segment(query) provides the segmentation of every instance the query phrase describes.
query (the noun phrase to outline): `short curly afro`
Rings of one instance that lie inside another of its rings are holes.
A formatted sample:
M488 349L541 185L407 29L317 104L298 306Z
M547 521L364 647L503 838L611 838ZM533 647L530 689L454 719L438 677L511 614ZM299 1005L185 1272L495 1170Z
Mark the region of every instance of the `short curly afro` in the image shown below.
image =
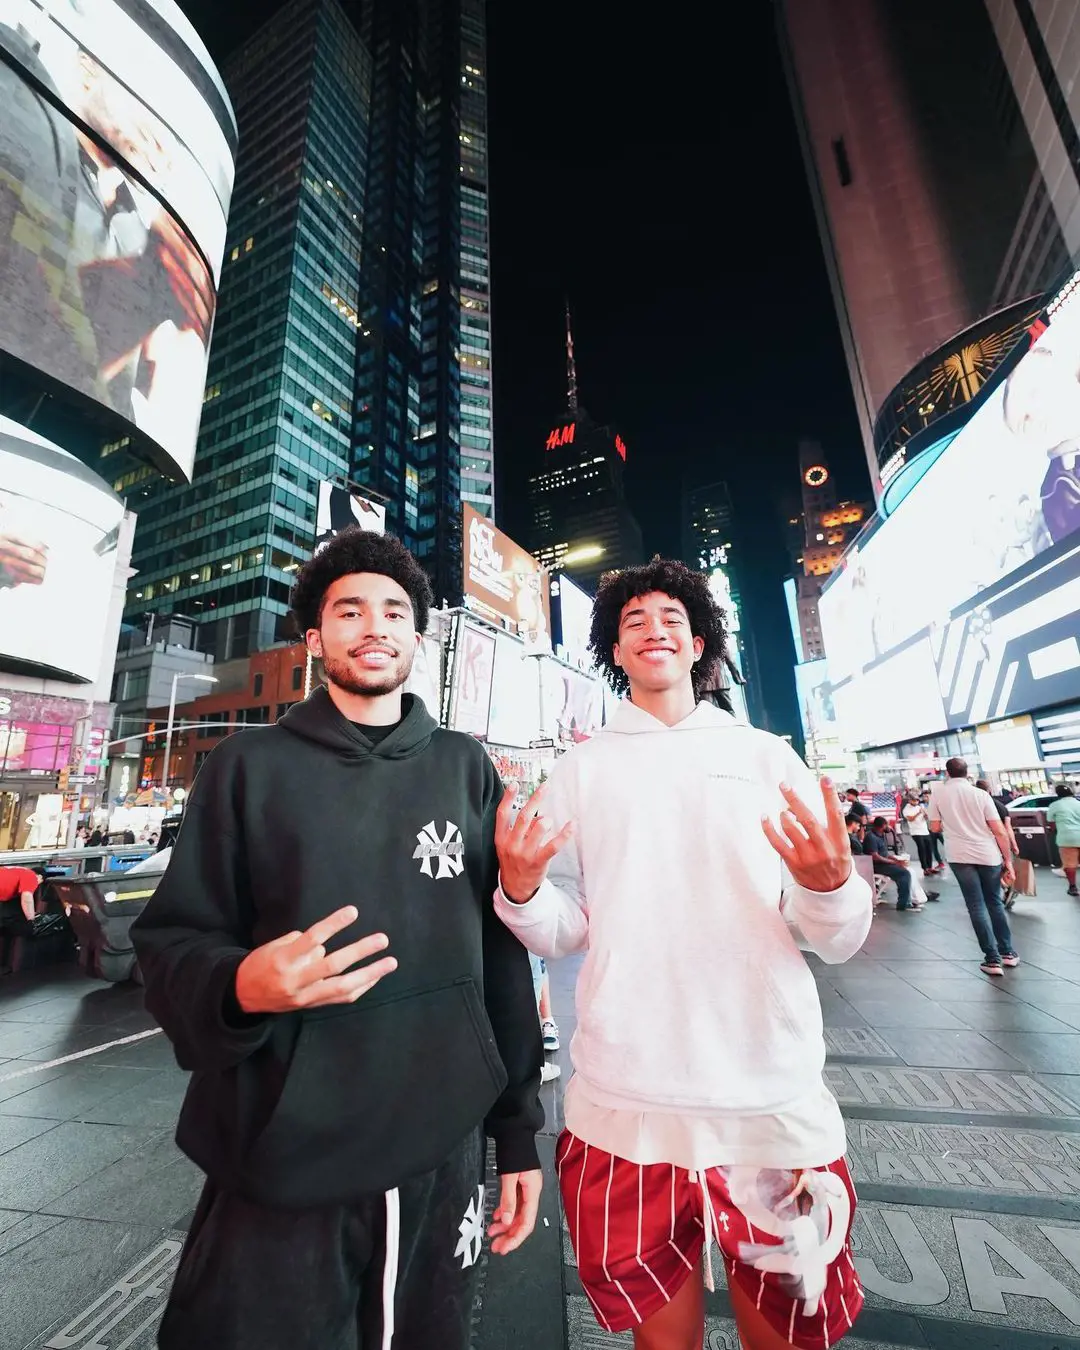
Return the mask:
M420 633L426 632L433 595L430 581L418 562L396 537L362 530L359 526L350 526L337 534L302 567L291 590L290 607L300 634L319 627L326 594L333 583L344 576L357 573L369 573L387 576L399 584L409 596L414 616L415 630Z
M601 577L592 616L589 649L597 664L616 693L623 696L629 691L629 681L624 670L615 664L613 650L619 639L619 627L622 611L629 602L648 594L659 592L681 602L686 608L693 636L704 639L702 658L693 668L692 677L695 696L700 699L705 690L711 688L715 672L727 654L725 612L716 602L709 588L707 576L679 561L661 559L658 555L649 563L607 573Z

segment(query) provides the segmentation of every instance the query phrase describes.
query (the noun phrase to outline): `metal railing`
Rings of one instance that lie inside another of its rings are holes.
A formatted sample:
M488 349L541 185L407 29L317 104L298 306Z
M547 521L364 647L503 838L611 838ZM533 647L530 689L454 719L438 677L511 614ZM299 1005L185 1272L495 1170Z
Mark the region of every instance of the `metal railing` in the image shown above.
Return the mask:
M129 858L134 862L154 854L157 845L140 845L98 846L75 849L60 848L11 851L0 851L0 867L25 867L34 869L52 866L67 866L76 864L73 870L80 875L85 869L85 863L89 860L96 861L95 873L104 870L108 860Z

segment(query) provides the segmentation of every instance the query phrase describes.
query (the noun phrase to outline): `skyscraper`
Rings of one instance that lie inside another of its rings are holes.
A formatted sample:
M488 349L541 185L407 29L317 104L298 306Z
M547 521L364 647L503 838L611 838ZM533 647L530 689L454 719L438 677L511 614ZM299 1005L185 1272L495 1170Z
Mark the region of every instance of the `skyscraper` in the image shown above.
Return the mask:
M826 655L821 629L818 606L823 582L839 564L844 553L873 513L872 504L841 500L822 448L818 443L807 440L799 444L799 465L801 492L801 510L788 518L788 546L795 575L801 649L796 641L799 662L816 660Z
M566 323L568 389L566 410L553 424L545 439L543 469L529 479L530 525L529 550L552 571L566 570L574 581L593 593L602 573L641 562L643 554L642 532L625 499L624 479L627 450L623 437L610 427L596 424L579 402L569 312L567 308Z
M144 490L127 615L180 613L200 620L199 646L222 660L244 655L288 637L287 600L292 577L313 546L318 485L324 478L354 483L386 505L386 523L429 568L439 599L460 600L462 502L493 512L487 204L484 0L361 0L356 28L335 0L291 0L225 66L242 142L193 486Z
M1041 174L984 0L953 0L946 6L924 0L775 0L782 49L872 482L877 493L903 463L906 443L971 399L1031 319L1021 303L1048 285L1069 258L1058 222L1040 206ZM991 2L991 10L1032 9L1031 4ZM937 433L910 450L927 448Z

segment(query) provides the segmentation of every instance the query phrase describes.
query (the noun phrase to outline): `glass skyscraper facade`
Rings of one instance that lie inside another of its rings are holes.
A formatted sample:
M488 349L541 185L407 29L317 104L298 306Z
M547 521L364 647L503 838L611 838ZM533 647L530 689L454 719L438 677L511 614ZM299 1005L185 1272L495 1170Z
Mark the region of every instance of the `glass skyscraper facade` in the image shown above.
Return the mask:
M117 452L113 480L140 514L125 618L175 613L199 620L198 646L220 660L241 656L289 637L287 603L292 577L313 547L319 481L349 481L386 503L388 529L398 534L429 568L439 599L460 600L462 500L489 516L494 509L489 307L484 0L364 0L353 24L335 0L291 0L224 68L240 129L238 167L194 479L189 487L165 485Z

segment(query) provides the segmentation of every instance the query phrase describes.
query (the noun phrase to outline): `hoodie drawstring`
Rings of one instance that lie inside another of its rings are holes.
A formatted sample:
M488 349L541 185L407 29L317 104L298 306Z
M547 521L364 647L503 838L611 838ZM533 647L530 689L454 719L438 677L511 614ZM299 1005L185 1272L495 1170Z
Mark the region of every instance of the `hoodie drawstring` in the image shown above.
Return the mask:
M700 1185L703 1203L703 1225L705 1233L704 1264L704 1273L705 1287L708 1292L715 1292L715 1282L712 1263L712 1247L714 1240L719 1244L719 1236L716 1231L715 1217L708 1189L707 1176L706 1172L689 1171L688 1176L690 1183Z
M396 1188L386 1192L386 1250L383 1279L383 1321L382 1350L391 1350L395 1327L394 1309L398 1274L400 1237L400 1196Z

